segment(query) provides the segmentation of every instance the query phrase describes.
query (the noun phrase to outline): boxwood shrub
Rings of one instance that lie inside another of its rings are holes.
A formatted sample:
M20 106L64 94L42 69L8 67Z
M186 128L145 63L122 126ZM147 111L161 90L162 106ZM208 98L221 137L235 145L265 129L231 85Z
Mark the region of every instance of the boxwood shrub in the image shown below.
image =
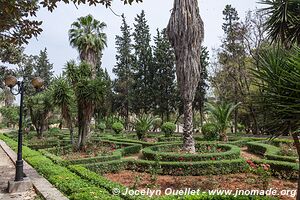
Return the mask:
M209 161L187 162L159 162L160 167L159 174L167 175L180 176L190 175L195 176L201 175L216 174L223 174L236 173L243 172L246 168L245 160L241 159L237 159L233 160ZM127 169L134 170L142 172L147 171L155 164L155 161L143 160L127 160Z
M196 147L200 147L204 145L206 145L217 148L225 149L227 151L221 152L212 153L192 154L175 153L171 152L164 152L164 149L167 149L173 147L177 147L181 145L179 142L175 144L162 145L145 148L142 151L144 158L148 160L155 160L156 157L159 156L161 161L185 162L190 161L201 161L210 160L235 159L240 158L240 149L239 147L227 144L205 143L200 143L196 144Z
M65 165L74 164L86 164L104 162L115 160L119 160L124 156L132 154L137 153L141 150L142 146L143 145L137 144L125 143L119 142L115 142L103 140L101 140L97 142L112 144L113 144L117 146L121 146L121 148L116 150L111 154L113 155L103 155L94 157L84 158L72 160L67 160L59 159L58 156L51 154L56 152L55 151L70 150L73 148L69 146L67 147L63 147L62 146L60 150L57 149L59 148L50 148L46 150L48 151L42 151L44 155L48 157L55 162L59 163L63 162Z
M50 182L71 199L75 199L79 196L84 195L81 193L85 193L84 199L112 199L110 193L106 190L102 188L95 187L95 185L84 180L77 175L66 168L67 167L60 166L54 163L49 159L44 156L39 152L32 150L27 147L23 147L23 153L25 160L37 170L41 174L49 180ZM12 149L16 150L17 146L17 142L5 136L0 134L0 139L4 140ZM88 193L82 191L91 191L91 187L95 192L89 194L93 196L87 196ZM115 199L121 199L116 197Z
M259 142L248 142L247 145L248 151L261 155L265 156L267 160L273 160L282 161L291 162L295 163L298 162L297 157L285 156L278 155L280 151L280 148L272 145Z

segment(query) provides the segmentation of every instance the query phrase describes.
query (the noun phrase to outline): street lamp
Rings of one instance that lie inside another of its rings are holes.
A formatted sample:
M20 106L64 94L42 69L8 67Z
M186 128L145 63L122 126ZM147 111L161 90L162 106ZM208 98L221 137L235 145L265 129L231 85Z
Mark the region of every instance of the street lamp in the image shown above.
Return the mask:
M12 94L16 95L20 94L20 101L19 120L18 140L18 148L17 155L16 168L15 181L23 181L24 176L23 171L22 149L22 129L23 111L23 107L24 87L24 81L18 81L16 77L11 75L7 76L4 81L6 86L9 87ZM33 86L36 90L40 90L43 87L44 83L43 79L36 77L31 82ZM16 91L16 92L12 89L17 85L18 87Z

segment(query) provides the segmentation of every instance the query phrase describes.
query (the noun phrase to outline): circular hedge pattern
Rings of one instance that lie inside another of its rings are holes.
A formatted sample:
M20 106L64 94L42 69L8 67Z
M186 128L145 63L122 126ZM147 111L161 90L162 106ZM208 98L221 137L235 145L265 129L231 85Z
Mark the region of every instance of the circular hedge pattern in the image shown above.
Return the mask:
M161 161L184 162L204 161L215 160L225 160L236 159L240 158L240 149L239 147L227 144L209 143L200 143L196 144L196 148L198 149L202 148L202 150L204 146L208 148L217 148L223 151L219 152L205 153L198 154L176 153L172 152L168 152L168 149L175 147L179 147L181 146L180 142L175 144L171 144L154 146L146 148L145 147L142 151L145 160L154 160L158 159Z

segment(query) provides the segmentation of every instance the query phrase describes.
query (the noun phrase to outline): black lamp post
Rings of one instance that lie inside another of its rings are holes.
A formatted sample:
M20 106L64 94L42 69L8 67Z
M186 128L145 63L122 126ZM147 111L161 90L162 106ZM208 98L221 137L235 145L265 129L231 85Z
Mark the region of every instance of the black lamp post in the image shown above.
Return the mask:
M15 181L22 181L24 176L23 171L22 149L22 135L23 115L23 108L24 92L25 88L24 87L24 81L18 81L16 77L10 75L5 78L5 85L10 88L11 93L15 95L21 94L20 95L20 101L19 120L18 140L18 148L17 155L16 168ZM36 77L31 82L35 89L38 90L42 88L43 86L43 81L40 77ZM16 92L12 89L17 85L18 87L16 91Z

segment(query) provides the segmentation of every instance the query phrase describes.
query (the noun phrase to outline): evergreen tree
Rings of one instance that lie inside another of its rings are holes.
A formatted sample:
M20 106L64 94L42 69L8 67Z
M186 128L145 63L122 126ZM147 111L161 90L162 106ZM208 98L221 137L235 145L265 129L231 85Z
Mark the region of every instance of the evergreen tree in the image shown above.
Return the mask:
M176 70L175 65L175 57L174 52L164 31L161 32L157 29L157 34L154 38L155 45L153 49L154 64L153 67L155 71L155 75L152 87L154 93L155 105L154 110L160 115L163 120L166 119L168 122L170 119L170 113L175 110L176 104L176 93L175 74Z
M117 62L113 70L114 73L117 77L114 84L114 92L116 93L115 97L114 110L118 112L126 118L126 123L128 123L129 114L130 106L130 90L132 86L133 80L133 74L132 70L133 60L132 50L133 50L131 35L130 31L131 29L129 25L127 24L126 19L124 15L122 15L122 24L121 28L122 36L116 36L116 45L117 51L116 60Z
M240 80L242 80L241 76L246 73L243 73L245 64L245 53L244 36L245 32L239 21L238 13L235 8L227 4L223 12L224 18L224 22L222 27L225 34L225 38L224 38L221 51L218 56L219 58L219 62L223 68L219 73L220 77L223 81L222 85L223 89L220 90L221 94L219 96L221 101L230 102L234 102L236 104L241 101L242 96L240 92ZM234 132L237 132L238 116L238 107L234 112Z
M145 13L143 10L139 16L138 14L135 20L136 24L134 24L135 30L133 34L134 42L134 63L133 67L134 75L134 81L132 93L132 101L133 111L137 113L142 111L145 113L149 112L153 106L153 90L152 88L155 71L153 67L152 49L150 44L151 40L150 30L145 17Z
M201 62L201 78L198 84L198 86L196 90L195 99L194 98L193 108L199 112L200 116L200 124L202 127L203 122L203 118L204 104L206 101L206 94L208 87L207 81L208 79L208 73L207 69L209 65L209 52L207 49L207 47L202 47L201 50L201 58L200 56Z
M41 50L39 55L37 58L36 63L34 69L35 67L35 76L40 77L44 80L44 83L45 87L48 87L50 84L53 77L53 64L50 63L48 57L47 51L46 47L43 51Z

